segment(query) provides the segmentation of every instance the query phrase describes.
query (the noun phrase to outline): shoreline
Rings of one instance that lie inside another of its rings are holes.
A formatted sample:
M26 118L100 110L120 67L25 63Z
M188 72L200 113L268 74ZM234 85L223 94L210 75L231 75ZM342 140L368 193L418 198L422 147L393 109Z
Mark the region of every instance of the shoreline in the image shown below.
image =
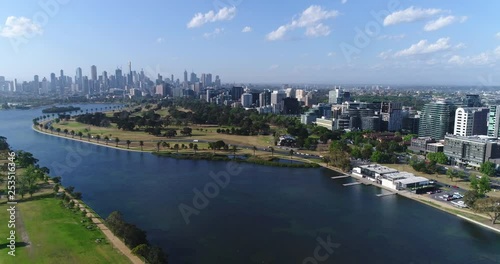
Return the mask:
M177 155L171 155L172 153L161 152L144 150L139 150L129 149L118 147L112 145L108 145L87 140L48 132L40 130L39 128L32 124L32 129L37 132L43 134L76 141L110 148L125 151L144 153L149 153L156 156L161 157L166 157L176 159L190 159L188 158L194 154L188 153L180 153ZM322 166L315 162L307 162L301 161L301 164L294 164L290 165L284 162L283 165L278 164L262 164L266 162L263 159L263 163L241 160L238 161L242 162L265 166L278 167L301 168L318 168ZM199 153L193 155L199 155L201 160L207 160L209 161L213 159L206 159ZM222 157L223 156L228 159L230 155L218 154ZM217 159L213 161L222 161Z
M349 173L342 173L345 175L357 180L362 183L367 183L374 186L380 188L378 189L386 190L406 198L434 208L458 217L462 219L488 229L497 233L500 233L500 227L496 227L488 225L472 219L466 216L459 214L455 211L480 217L484 218L485 220L489 220L486 216L475 213L471 211L469 212L461 208L454 207L450 205L446 204L438 204L430 198L416 194L406 191L399 191L391 189L381 185L358 176L355 176ZM330 169L332 168L324 167ZM333 171L340 172L335 170Z

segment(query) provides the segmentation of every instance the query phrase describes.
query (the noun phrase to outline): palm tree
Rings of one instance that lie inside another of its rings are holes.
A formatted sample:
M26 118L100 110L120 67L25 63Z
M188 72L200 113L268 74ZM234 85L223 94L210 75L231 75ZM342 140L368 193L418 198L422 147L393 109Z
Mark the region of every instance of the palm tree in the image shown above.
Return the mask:
M291 159L290 162L291 164L292 162L294 151L292 148L289 152L290 154Z
M54 130L54 129L51 125L49 128L49 129L51 132L52 134Z
M145 141L140 141L139 143L141 148L141 152L143 150L144 142Z
M128 150L131 143L130 139L129 141L128 139L126 142L127 146L127 148Z
M115 139L116 147L118 147L118 142L119 144L120 140L117 136Z
M256 154L257 147L255 146L253 146L254 157Z
M100 135L96 135L95 137L98 143L100 142L98 141L102 138L101 137Z
M198 150L198 145L196 144L194 144L193 148L196 155L196 151Z
M80 141L82 139L83 135L84 134L80 131L76 134L80 137Z
M269 148L272 154L272 158L274 153L274 148L272 147Z
M161 142L158 142L156 143L157 147L157 152L159 152L159 147L160 149ZM141 145L141 149L142 151L142 147Z
M109 137L107 136L105 136L104 139L106 141L106 145L108 145Z
M72 136L72 138L74 138L75 132L74 130L71 130L70 133Z
M178 154L179 147L179 144L175 144L174 147L174 148Z

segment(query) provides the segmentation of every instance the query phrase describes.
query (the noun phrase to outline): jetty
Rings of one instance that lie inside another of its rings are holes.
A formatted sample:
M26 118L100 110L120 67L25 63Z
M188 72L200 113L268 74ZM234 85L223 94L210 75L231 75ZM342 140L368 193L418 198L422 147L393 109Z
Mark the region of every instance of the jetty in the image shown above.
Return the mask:
M351 177L348 175L341 175L343 176L338 176L332 177L330 178L335 180L336 179L341 179Z
M351 182L353 183L348 183L342 185L344 186L349 186L358 185L362 183L360 182Z

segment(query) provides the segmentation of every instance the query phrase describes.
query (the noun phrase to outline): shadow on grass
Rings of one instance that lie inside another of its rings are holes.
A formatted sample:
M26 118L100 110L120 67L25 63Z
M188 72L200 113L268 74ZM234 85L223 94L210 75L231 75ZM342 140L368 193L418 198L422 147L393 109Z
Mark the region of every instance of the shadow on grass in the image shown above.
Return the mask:
M15 246L17 247L15 248L19 248L28 246L31 244L24 242L16 242ZM0 244L0 250L7 248L11 244L9 243L2 243L4 244Z
M17 199L17 203L21 203L25 202L32 201L40 200L50 198L55 198L54 193L46 193L44 194L35 195L37 194L33 195L35 196L29 197L25 197L18 200ZM8 202L6 201L2 201L4 202L0 202L0 205L6 204Z

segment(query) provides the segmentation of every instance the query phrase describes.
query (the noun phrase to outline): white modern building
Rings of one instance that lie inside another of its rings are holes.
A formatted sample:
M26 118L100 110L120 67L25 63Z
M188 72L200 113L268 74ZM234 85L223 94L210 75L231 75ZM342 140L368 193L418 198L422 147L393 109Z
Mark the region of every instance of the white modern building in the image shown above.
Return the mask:
M455 111L454 135L461 136L486 135L488 131L488 118L489 110L488 108L466 107L460 107Z
M359 177L365 178L378 183L387 188L395 190L411 190L416 191L417 189L421 189L429 187L433 187L433 183L429 179L422 177L418 177L411 173L405 172L401 172L391 168L384 166L376 164L371 164L369 165L365 165L354 168L352 174Z

